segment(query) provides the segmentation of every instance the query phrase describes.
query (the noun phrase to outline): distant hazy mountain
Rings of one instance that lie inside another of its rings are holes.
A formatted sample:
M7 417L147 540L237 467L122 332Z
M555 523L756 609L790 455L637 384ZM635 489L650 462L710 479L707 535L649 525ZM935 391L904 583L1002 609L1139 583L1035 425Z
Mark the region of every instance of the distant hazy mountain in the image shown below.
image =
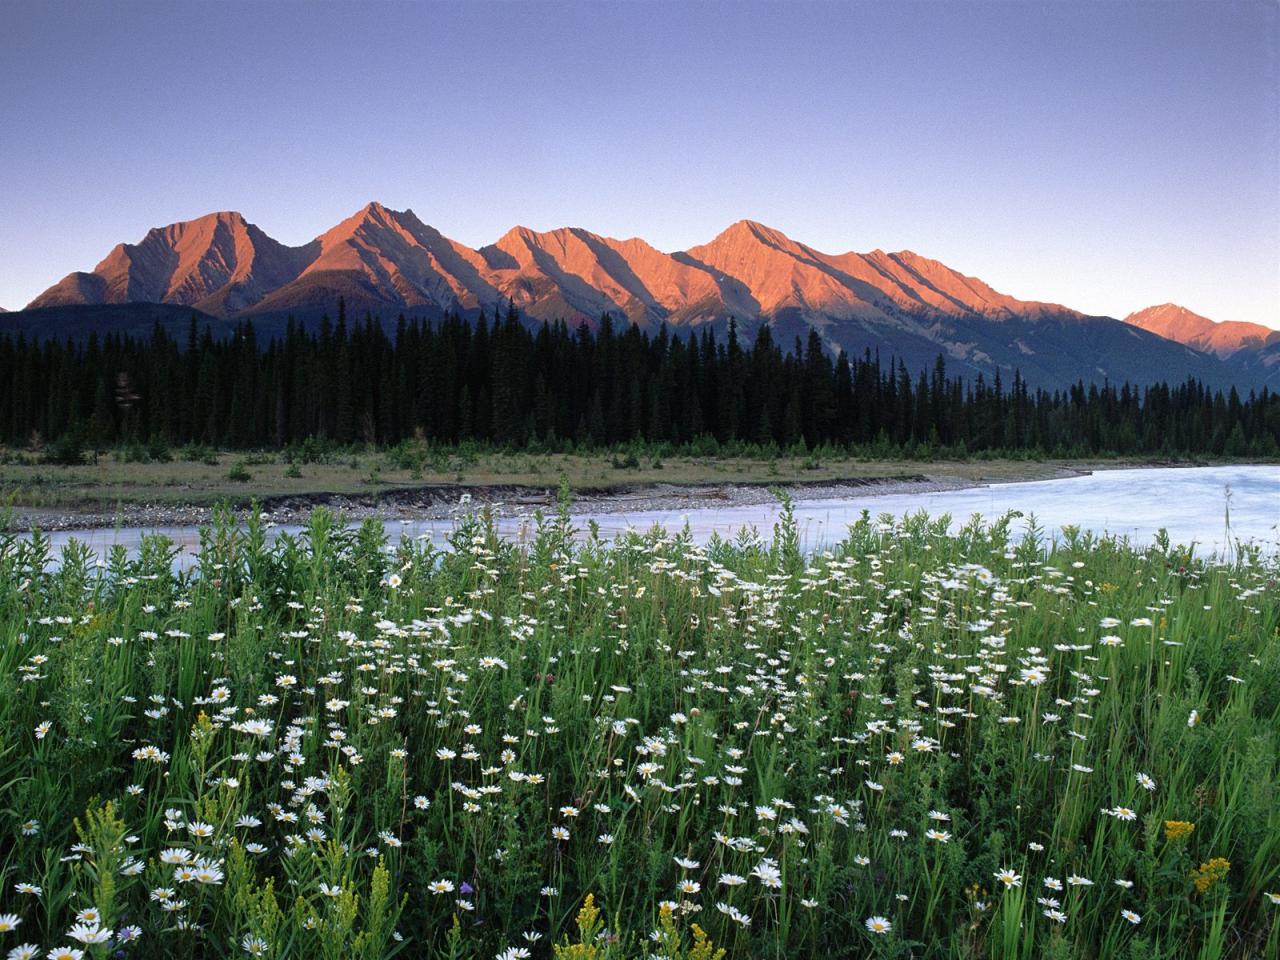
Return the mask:
M1125 318L1125 322L1204 352L1211 353L1224 360L1235 372L1235 379L1245 385L1266 385L1275 390L1280 389L1280 331L1258 324L1235 321L1213 321L1176 304L1167 303L1135 312Z
M1175 304L1168 303L1143 309L1127 316L1125 322L1202 351L1214 353L1221 357L1229 357L1241 350L1260 350L1269 344L1280 342L1280 331L1258 324L1235 321L1213 321Z
M471 315L513 302L527 318L595 322L606 312L650 330L711 325L722 333L732 316L748 340L766 322L784 347L816 328L829 348L859 354L868 349L902 359L914 372L942 354L961 372L1012 375L1016 368L1034 385L1059 386L1079 380L1180 380L1192 375L1213 383L1252 379L1257 371L1224 362L1199 343L1181 343L1141 323L1089 316L1056 304L1018 300L952 268L909 251L825 254L754 221L738 221L707 244L669 255L639 239L617 240L572 227L543 232L517 226L490 245L474 249L448 238L409 211L395 211L373 202L303 247L281 245L237 213L223 212L151 230L139 244L118 244L92 272L73 272L3 324L34 309L62 308L58 325L79 307L119 305L119 311L98 310L89 324L99 329L129 320L128 304L161 304L188 307L224 321L251 318L273 330L286 315L306 321L334 313L340 296L356 319L368 311L388 321L401 314L431 319L453 312Z

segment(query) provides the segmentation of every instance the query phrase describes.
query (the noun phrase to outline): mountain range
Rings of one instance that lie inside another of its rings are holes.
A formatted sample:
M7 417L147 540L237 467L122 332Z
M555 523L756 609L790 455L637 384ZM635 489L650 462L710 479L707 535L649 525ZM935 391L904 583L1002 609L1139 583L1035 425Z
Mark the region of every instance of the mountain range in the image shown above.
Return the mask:
M940 353L954 370L1012 378L1015 369L1036 386L1059 387L1075 382L1181 380L1191 375L1214 385L1280 386L1280 332L1252 324L1218 324L1171 304L1149 308L1123 320L1082 314L1063 305L1015 299L972 277L911 251L826 254L755 221L739 220L707 243L675 254L660 251L642 239L615 240L575 227L542 232L516 226L492 244L473 249L449 238L408 210L396 211L373 202L303 246L284 246L235 212L222 212L153 229L137 244L119 244L90 272L72 272L18 312L5 314L0 328L69 337L107 328L142 333L157 321L176 330L194 314L222 331L244 318L270 333L291 316L304 323L335 312L340 297L350 316L374 315L391 324L400 314L432 320L454 312L468 317L514 304L527 319L593 323L606 313L649 331L710 326L722 335L733 317L747 339L765 322L784 347L816 328L827 348L859 354L868 349L901 359L912 371L931 365Z

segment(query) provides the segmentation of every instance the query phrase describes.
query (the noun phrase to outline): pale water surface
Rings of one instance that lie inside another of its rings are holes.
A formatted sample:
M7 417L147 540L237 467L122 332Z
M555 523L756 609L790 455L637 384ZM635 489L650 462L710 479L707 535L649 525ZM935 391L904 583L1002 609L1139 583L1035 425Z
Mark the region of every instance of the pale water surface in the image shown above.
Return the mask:
M873 518L885 513L896 516L923 511L934 517L949 513L955 526L978 514L990 521L1012 510L1024 515L1014 525L1021 532L1032 516L1049 537L1058 534L1063 526L1072 525L1091 532L1125 537L1138 544L1150 543L1160 528L1167 529L1173 543L1194 544L1199 555L1222 554L1239 541L1258 544L1271 555L1280 550L1280 465L1250 465L1194 468L1152 468L1098 471L1089 476L995 485L948 492L857 496L843 499L798 501L795 509L805 547L815 550L843 539L846 527L868 510ZM745 527L754 527L767 538L780 510L776 504L672 511L645 511L573 515L579 527L594 519L606 537L627 530L644 530L658 524L672 532L688 525L696 539L703 542L714 533L730 539ZM196 527L161 527L82 530L50 534L56 552L73 537L103 554L113 543L136 549L145 533L163 533L187 551L184 566L192 562L189 554L199 542ZM386 523L393 542L403 536L425 536L441 544L454 524L447 520ZM514 538L529 534L531 518L510 517L497 521L500 533Z

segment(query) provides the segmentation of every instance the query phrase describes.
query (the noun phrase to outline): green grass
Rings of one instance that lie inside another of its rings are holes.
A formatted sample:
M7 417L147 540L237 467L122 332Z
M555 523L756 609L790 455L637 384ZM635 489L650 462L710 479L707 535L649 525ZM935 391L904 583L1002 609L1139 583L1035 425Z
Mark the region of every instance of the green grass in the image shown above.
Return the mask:
M326 457L323 462L301 463L273 451L254 454L209 451L200 460L176 458L168 462L132 462L120 454L102 454L95 463L60 467L19 454L0 451L0 500L21 507L67 510L146 504L209 506L226 501L242 504L273 497L331 494L369 496L433 485L480 487L506 485L555 489L563 476L574 490L626 487L657 483L694 484L809 482L926 474L977 481L1052 479L1073 464L1065 461L991 460L924 461L859 459L846 455L818 458L812 456L746 457L644 456L631 467L625 457L605 451L594 455L503 452L441 451L421 463L409 465L382 451L353 451Z
M382 452L359 452L318 463L293 463L276 453L213 453L207 461L129 462L104 454L97 462L67 467L0 457L0 498L12 498L14 506L82 508L92 504L141 503L209 505L229 500L246 504L253 499L328 494L374 495L431 485L556 487L562 474L575 490L653 484L781 483L927 474L971 480L1036 480L1059 475L1065 461L944 461L860 460L845 456L814 461L807 457L781 457L774 461L756 457L691 457L641 458L634 467L613 454L454 453L416 468L399 465ZM238 466L246 475L233 479Z
M174 574L168 544L151 539L137 558L115 552L103 567L74 544L52 565L44 541L0 538L0 908L20 921L0 947L67 945L77 912L92 909L115 940L87 947L87 955L154 957L493 958L523 946L534 956L621 957L728 957L1189 958L1276 956L1280 940L1280 594L1277 563L1247 553L1231 565L1208 564L1166 545L1145 549L1074 535L1054 546L976 522L951 535L944 520L860 521L830 553L804 557L786 518L768 545L750 538L698 547L675 533L578 542L555 517L523 548L500 540L480 518L462 523L445 552L417 540L391 545L375 522L347 530L318 510L305 534L272 542L260 522L207 529L195 569ZM137 927L137 942L117 943L120 930Z

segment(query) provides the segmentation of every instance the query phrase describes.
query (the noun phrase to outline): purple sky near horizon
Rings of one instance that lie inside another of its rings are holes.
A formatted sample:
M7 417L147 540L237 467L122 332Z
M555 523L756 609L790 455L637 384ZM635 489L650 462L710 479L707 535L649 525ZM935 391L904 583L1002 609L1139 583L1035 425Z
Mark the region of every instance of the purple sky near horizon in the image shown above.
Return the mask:
M303 244L374 198L420 218L472 247L491 242L516 223L542 230L569 225L617 237L641 236L668 252L705 242L736 219L755 218L825 252L913 249L1016 296L1114 316L1170 300L1217 320L1249 320L1280 328L1280 9L1275 2L1198 2L745 4L283 3L35 2L4 0L0 16L0 307L19 308L71 270L92 268L116 242L137 242L149 228L223 209L238 210L282 243Z

